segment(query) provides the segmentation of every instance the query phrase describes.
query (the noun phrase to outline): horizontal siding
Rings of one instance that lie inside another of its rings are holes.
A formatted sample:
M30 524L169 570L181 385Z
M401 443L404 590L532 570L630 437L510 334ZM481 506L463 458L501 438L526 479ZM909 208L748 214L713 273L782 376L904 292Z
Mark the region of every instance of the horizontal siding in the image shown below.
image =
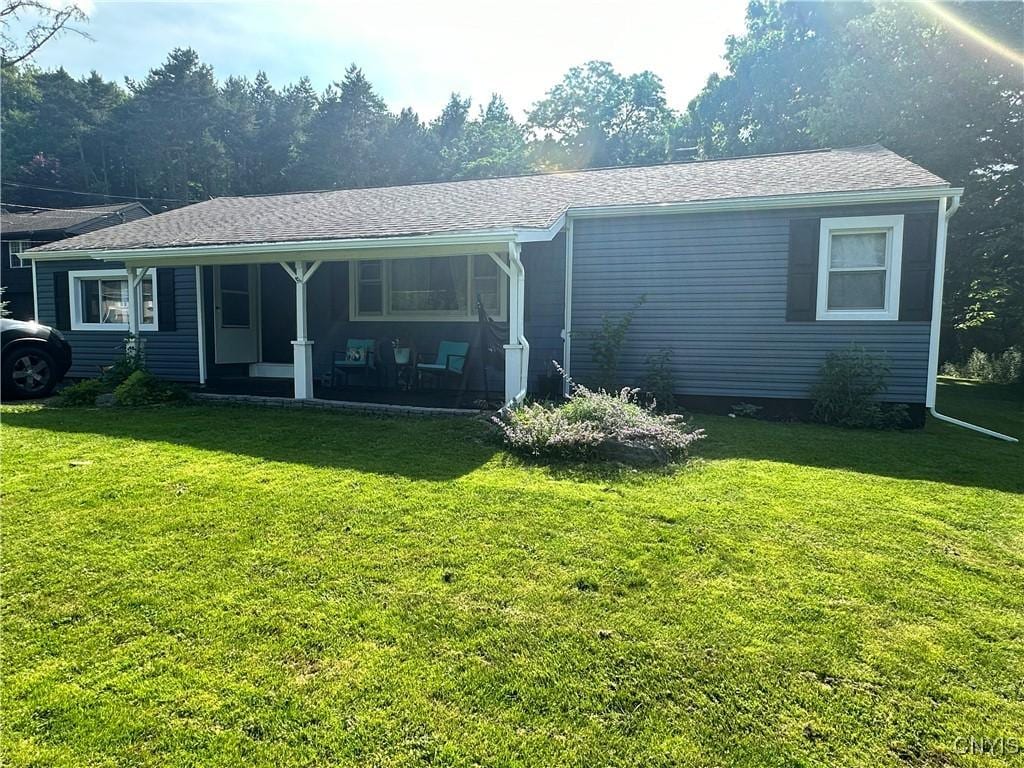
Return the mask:
M574 222L572 327L574 336L572 368L574 377L585 383L597 374L589 355L588 335L596 331L605 315L621 315L630 310L641 296L647 297L636 313L620 362L623 384L641 384L647 357L665 348L672 351L673 372L679 394L793 398L806 398L827 354L855 343L889 357L891 366L887 399L914 402L924 401L930 326L928 322L785 322L789 219L794 217L870 215L935 211L934 203L894 206L864 206L836 209L584 219Z
M175 298L176 329L172 331L143 331L147 367L157 376L188 382L198 382L198 337L194 267L175 268ZM68 375L72 377L93 377L99 375L101 366L109 365L123 353L124 331L62 331L73 350L73 363ZM59 261L38 261L37 268L39 303L39 322L52 326L56 321L54 273L66 271L124 268L121 264L81 260L63 260ZM165 299L158 294L158 302Z
M562 362L564 349L562 334L564 323L565 235L560 235L549 243L526 243L521 250L525 273L525 334L530 346L530 389L537 389L537 377L553 371L552 361Z

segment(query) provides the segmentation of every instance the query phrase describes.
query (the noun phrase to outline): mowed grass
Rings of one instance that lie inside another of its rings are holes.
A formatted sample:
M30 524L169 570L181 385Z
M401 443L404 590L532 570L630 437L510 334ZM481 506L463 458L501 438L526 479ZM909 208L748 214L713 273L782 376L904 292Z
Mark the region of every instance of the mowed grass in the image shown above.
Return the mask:
M672 474L548 468L513 461L472 420L369 417L328 412L210 406L75 410L19 406L2 410L3 470L2 760L5 765L88 766L368 765L375 766L993 766L1021 757L962 754L966 740L1024 738L1024 508L1021 448L942 424L904 433L852 432L810 425L699 416L710 436L689 465ZM1019 390L946 384L940 406L1018 435L1024 431Z

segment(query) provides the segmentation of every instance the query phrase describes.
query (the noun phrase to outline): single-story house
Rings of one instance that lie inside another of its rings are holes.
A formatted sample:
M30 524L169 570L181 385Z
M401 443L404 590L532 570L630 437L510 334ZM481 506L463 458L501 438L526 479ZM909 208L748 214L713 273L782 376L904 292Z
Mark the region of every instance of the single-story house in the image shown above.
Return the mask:
M469 358L481 357L477 299L505 337L496 349L505 401L522 399L558 361L578 382L594 380L589 338L606 316L619 317L638 305L618 368L625 385L641 381L648 356L668 348L679 395L727 402L805 399L827 353L856 343L890 357L889 399L922 407L934 405L943 266L948 222L963 190L879 145L714 160L376 188L215 199L32 249L40 321L60 327L76 350L72 376L94 376L131 330L142 334L149 367L158 374L197 384L285 377L296 399L327 392L333 367L354 340L371 340L384 367L391 348L435 352L442 341L469 344ZM480 366L465 362L470 389L479 389Z
M24 253L34 247L152 215L141 203L132 202L120 204L60 209L36 209L14 212L0 211L0 284L3 288L3 299L9 303L8 310L13 318L21 320L35 320L35 303L30 259L22 257Z

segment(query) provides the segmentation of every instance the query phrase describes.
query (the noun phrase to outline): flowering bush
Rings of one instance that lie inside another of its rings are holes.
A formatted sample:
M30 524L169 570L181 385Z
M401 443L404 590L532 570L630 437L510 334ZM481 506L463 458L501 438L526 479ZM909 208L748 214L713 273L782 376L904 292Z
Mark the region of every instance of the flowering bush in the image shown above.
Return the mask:
M516 451L533 455L578 458L600 455L642 462L657 461L663 463L685 455L692 444L705 437L703 430L689 430L680 415L660 415L654 412L654 407L641 404L638 390L625 388L616 393L609 393L603 390L592 391L569 380L571 393L569 399L560 405L528 404L513 408L493 418L508 446Z

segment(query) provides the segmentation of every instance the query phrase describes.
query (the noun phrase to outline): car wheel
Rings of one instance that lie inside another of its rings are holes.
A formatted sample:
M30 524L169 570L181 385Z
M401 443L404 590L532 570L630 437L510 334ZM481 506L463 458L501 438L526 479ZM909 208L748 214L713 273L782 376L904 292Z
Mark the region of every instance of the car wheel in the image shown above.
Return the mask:
M44 350L23 346L8 354L3 361L3 382L6 394L20 398L33 398L44 397L51 393L57 382L56 369L52 356Z

